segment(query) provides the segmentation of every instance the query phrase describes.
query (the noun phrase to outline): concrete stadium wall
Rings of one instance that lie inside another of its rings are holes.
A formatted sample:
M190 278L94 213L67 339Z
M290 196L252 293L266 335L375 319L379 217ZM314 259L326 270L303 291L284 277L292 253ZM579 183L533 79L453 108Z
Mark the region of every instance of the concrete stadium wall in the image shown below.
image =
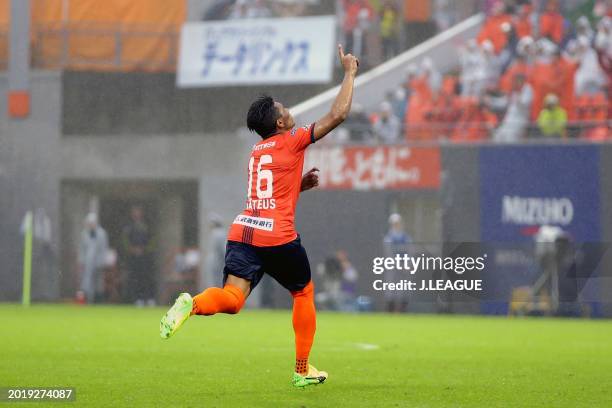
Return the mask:
M175 86L175 74L75 72L67 71L63 73L62 90L62 134L79 136L96 135L118 135L124 137L130 137L136 135L162 135L191 133L224 134L246 126L246 113L251 102L258 96L266 92L289 107L328 88L329 84L316 85L229 87L179 89Z
M58 295L59 272L56 267L60 235L58 228L59 208L59 191L61 168L61 76L56 72L39 72L33 74L30 80L31 92L31 116L25 120L12 120L7 117L6 95L8 84L6 75L0 75L0 158L0 300L17 300L21 296L22 276L22 256L23 238L20 232L20 225L27 210L34 211L42 207L51 221L52 235L50 250L54 257L47 268L40 268L36 261L33 270L33 282L32 293L33 299L45 300L56 299ZM34 253L35 261L41 257L49 258L37 249Z

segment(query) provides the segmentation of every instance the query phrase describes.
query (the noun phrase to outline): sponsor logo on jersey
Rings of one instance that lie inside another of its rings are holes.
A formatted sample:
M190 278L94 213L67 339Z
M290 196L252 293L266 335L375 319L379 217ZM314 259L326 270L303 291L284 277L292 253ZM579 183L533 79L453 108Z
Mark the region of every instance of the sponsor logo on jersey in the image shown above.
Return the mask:
M274 220L269 218L255 217L244 215L239 215L234 219L234 224L238 224L251 227L257 229L268 231L272 231L274 224Z
M574 213L574 207L571 200L565 197L557 198L523 197L517 196L502 196L502 222L521 225L542 225L547 224L568 225L572 222Z

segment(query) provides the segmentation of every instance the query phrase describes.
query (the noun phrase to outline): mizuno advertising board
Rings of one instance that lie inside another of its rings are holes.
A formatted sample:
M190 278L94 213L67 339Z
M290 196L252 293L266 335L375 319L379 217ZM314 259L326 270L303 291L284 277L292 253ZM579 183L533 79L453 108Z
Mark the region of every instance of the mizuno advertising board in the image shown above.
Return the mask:
M542 273L542 266L536 251L536 237L542 226L554 227L571 238L572 242L583 247L583 252L591 249L601 240L599 170L599 149L595 146L493 146L481 148L479 155L481 226L481 240L495 252L490 254L489 282L495 285L491 290L501 302L501 306L489 304L484 312L493 313L506 313L507 302L512 297L512 290L518 287L532 285ZM592 298L596 296L585 287L585 294Z
M183 87L243 86L267 84L283 84L328 83L332 78L335 38L335 18L331 16L272 19L257 19L186 23L182 28L177 79L177 86Z

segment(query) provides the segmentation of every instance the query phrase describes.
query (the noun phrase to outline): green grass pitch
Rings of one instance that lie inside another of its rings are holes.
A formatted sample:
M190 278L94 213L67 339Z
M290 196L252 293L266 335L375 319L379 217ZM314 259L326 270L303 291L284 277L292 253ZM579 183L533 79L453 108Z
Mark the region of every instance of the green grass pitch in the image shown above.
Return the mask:
M187 321L184 327L170 340L160 340L158 333L159 320L164 310L123 307L33 306L27 309L7 304L0 306L0 387L67 386L76 388L77 401L67 406L116 407L536 407L612 407L612 322L604 321L364 314L319 313L317 335L311 358L316 367L330 372L328 383L299 391L290 386L294 355L290 311L246 311L236 316L195 317ZM59 407L62 403L34 403L29 405Z

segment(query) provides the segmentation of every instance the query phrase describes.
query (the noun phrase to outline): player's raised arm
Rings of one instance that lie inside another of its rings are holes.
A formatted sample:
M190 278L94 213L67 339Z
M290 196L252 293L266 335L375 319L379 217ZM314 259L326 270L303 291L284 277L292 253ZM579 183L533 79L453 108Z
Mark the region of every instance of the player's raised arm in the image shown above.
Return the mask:
M346 119L350 111L353 93L354 80L358 70L359 62L357 58L351 54L345 54L342 45L338 44L338 52L340 60L345 72L344 78L337 96L329 112L323 117L315 123L314 132L314 139L318 140L322 138L339 125Z

